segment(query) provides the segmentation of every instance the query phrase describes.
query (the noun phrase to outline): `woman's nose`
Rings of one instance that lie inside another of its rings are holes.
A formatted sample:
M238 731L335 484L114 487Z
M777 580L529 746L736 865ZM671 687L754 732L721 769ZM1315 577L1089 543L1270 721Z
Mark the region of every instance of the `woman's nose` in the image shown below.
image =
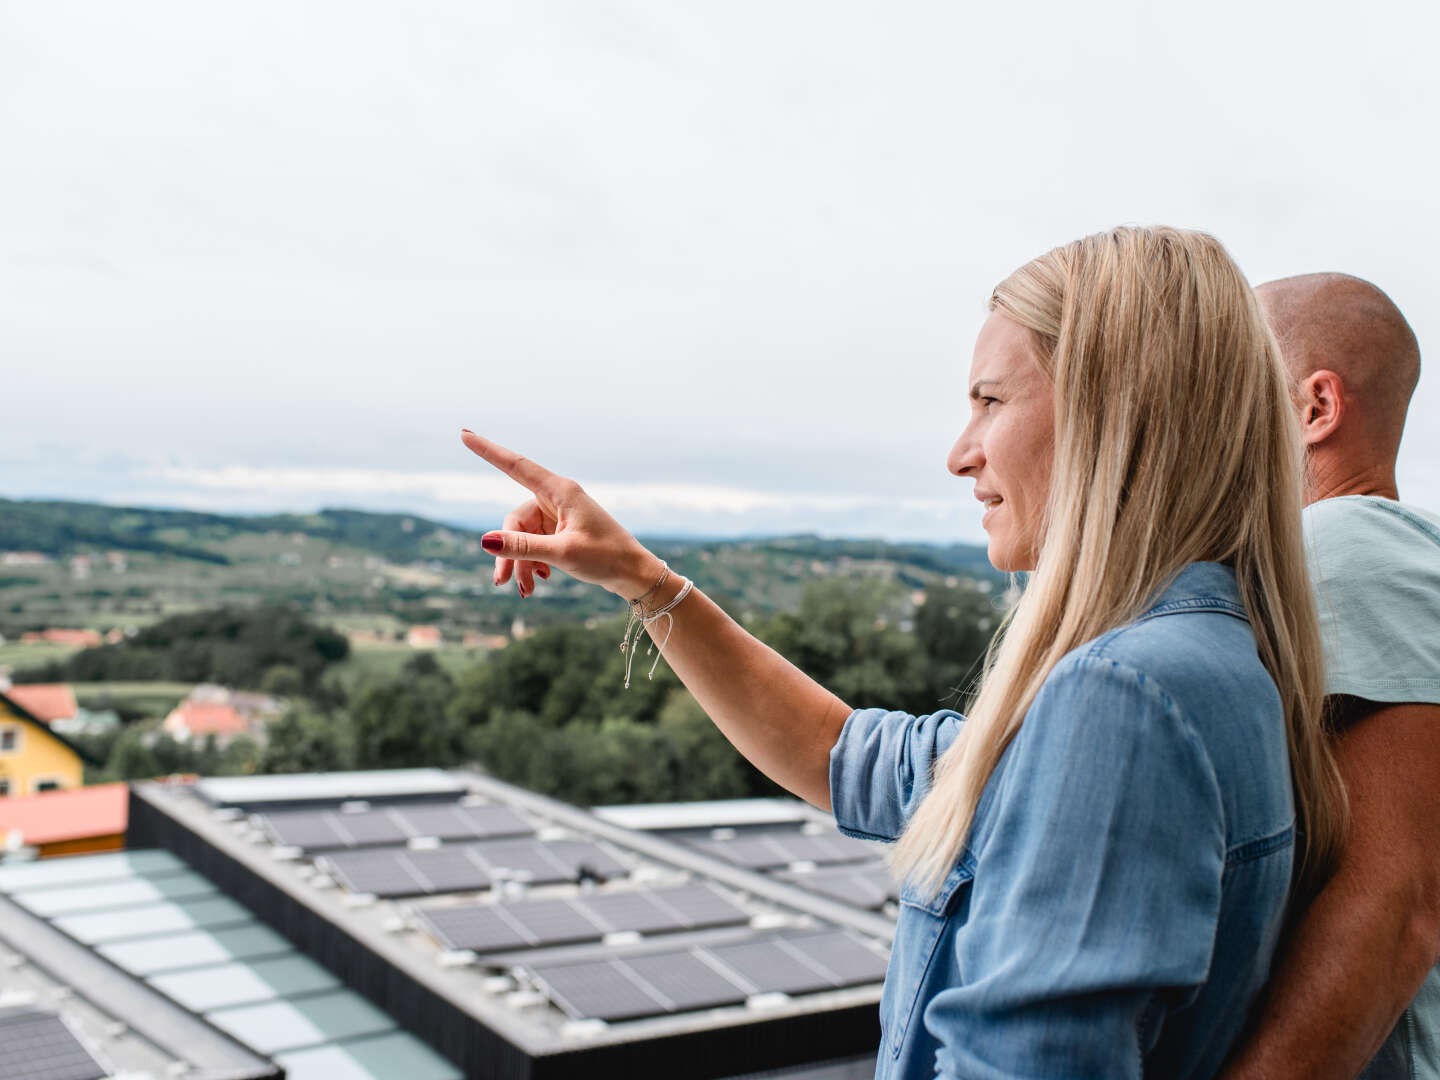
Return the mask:
M947 470L954 475L963 477L971 475L984 463L978 440L974 439L967 430L954 443L946 459Z

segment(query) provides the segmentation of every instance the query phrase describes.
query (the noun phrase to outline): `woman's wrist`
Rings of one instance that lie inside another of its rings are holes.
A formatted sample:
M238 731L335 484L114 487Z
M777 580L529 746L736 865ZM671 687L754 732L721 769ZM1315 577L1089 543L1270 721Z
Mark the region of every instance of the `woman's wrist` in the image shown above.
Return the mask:
M658 591L654 591L661 578L666 565L658 556L637 544L636 549L630 556L620 561L623 572L617 579L606 583L607 590L618 596L628 604L632 603L642 597L648 607L658 597Z

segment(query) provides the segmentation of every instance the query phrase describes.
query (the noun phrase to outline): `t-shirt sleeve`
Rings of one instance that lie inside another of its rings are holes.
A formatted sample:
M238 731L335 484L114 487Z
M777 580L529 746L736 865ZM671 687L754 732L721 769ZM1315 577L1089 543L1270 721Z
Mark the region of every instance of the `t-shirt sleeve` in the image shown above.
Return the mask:
M1336 498L1311 505L1305 515L1307 551L1326 657L1326 694L1358 697L1384 703L1440 703L1440 527L1392 502L1374 498Z
M896 841L929 787L935 762L954 741L964 721L956 711L944 710L921 717L879 709L861 709L850 714L830 755L830 787L832 807L839 829L848 835L885 841Z
M964 973L963 984L939 992L925 1008L924 1023L941 1044L936 1063L944 1077L1090 1076L1140 1079L1143 1055L1171 1009L1183 1006L1208 976L1218 923L1226 852L1225 827L1219 782L1203 743L1166 693L1143 675L1110 659L1063 660L1047 680L1005 757L973 877L967 922L954 939L956 970Z

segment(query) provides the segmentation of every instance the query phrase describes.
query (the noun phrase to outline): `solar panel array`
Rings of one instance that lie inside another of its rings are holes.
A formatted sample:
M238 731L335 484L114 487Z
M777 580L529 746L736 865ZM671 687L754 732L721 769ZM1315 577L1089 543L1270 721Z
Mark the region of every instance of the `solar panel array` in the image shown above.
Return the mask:
M769 870L787 867L796 863L811 863L823 865L873 860L876 852L871 844L835 833L815 834L794 830L746 834L727 839L704 838L692 839L689 843L714 856L751 870Z
M587 876L599 880L625 876L630 868L596 842L586 841L555 841L521 840L471 844L446 845L428 850L384 849L335 852L316 860L348 891L386 898L481 890L500 879L542 884L575 881Z
M530 977L560 1008L575 1019L625 1020L737 1004L756 994L775 992L797 994L871 984L883 980L887 961L846 931L785 932L731 944L703 946L577 962L535 963L524 966Z
M445 841L484 840L533 834L534 828L510 807L499 805L436 804L432 802L381 807L354 812L333 809L272 812L260 816L260 823L274 843L313 852L373 846L402 845L416 838L432 838Z
M706 883L698 883L663 889L637 889L570 897L548 898L418 909L417 915L427 931L448 948L472 950L482 954L599 940L607 934L626 931L651 934L748 923L750 915Z

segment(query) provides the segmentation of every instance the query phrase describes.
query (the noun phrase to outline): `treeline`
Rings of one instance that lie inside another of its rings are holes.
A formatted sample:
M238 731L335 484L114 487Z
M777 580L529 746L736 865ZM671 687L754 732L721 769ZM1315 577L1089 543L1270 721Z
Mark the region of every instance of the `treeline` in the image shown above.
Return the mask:
M778 789L743 759L723 737L663 661L647 676L653 656L635 655L630 689L623 689L625 656L618 648L624 622L618 620L597 625L559 624L514 642L452 680L428 654L417 654L397 678L360 684L341 709L299 705L272 726L257 767L277 772L476 763L503 779L583 805L775 795ZM752 631L848 702L926 712L959 701L979 665L997 615L989 596L971 583L931 590L915 615L915 626L902 628L894 622L895 586L873 580L835 579L810 586L798 610L755 622Z
M240 740L223 751L127 731L91 748L106 764L97 776L131 779L167 771L228 772L285 772L478 764L496 776L583 805L774 795L779 790L733 750L663 661L648 679L652 655L636 654L629 690L623 688L625 656L619 649L622 620L588 626L576 622L549 626L515 642L452 678L429 653L417 653L394 678L369 678L347 692L336 678L306 678L314 693L297 693L283 716L270 724L263 747ZM920 713L959 703L978 668L998 613L988 593L970 582L931 589L910 622L901 623L898 585L874 579L834 579L810 585L797 610L752 621L749 629L847 702L857 706L880 705ZM310 646L280 662L306 672ZM171 647L183 649L188 637L171 626ZM207 617L229 626L234 613ZM269 652L249 669L278 658ZM280 639L304 643L305 633Z
M324 669L349 655L349 643L343 635L315 624L290 606L230 608L174 615L143 629L122 642L83 650L64 659L25 669L16 675L16 682L125 682L148 681L215 682L233 687L315 695L321 693Z

